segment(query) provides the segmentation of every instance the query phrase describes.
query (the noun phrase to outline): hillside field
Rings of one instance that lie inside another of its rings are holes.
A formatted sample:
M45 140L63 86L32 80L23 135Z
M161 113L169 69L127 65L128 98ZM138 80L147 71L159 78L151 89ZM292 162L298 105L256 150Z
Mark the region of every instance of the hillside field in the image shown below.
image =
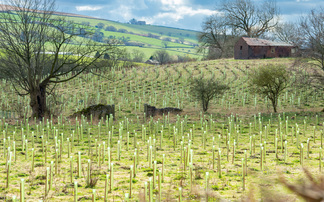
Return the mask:
M82 24L83 23L88 23L91 28L97 29L96 27L99 23L103 23L104 27L98 30L104 34L104 38L112 37L116 37L117 39L121 37L128 38L129 42L133 42L143 44L143 46L135 46L125 45L126 49L131 53L132 49L143 51L145 55L145 61L157 50L164 49L168 51L172 55L191 56L189 57L200 59L202 56L202 54L198 54L195 47L198 43L197 37L198 33L197 31L187 30L175 28L159 26L151 25L136 25L124 23L101 19L86 18L65 16L66 20L74 21L74 22ZM127 30L127 33L124 33L116 31L107 31L104 29L108 26L113 26L118 30L122 29ZM162 42L168 37L169 41L166 49ZM156 36L157 38L148 37L148 35ZM180 37L183 41L183 43L179 42Z
M267 63L285 64L289 69L294 63L293 57L284 59L244 60L227 59L155 66L135 67L127 69L110 69L104 74L83 74L75 79L57 86L55 94L47 98L48 105L53 113L53 117L48 117L40 123L28 118L31 113L28 97L18 97L10 83L4 80L0 82L1 91L0 110L0 199L10 201L15 197L20 198L22 178L25 201L121 201L217 201L221 200L240 201L244 196L252 195L258 200L267 196L276 201L303 201L287 189L277 180L283 177L295 185L301 185L305 177L302 167L306 167L315 177L323 174L323 156L322 152L324 123L324 92L311 93L311 89L307 85L303 88L292 86L280 97L278 113L272 113L271 102L260 96L250 93L248 89L248 75L251 70ZM213 100L207 113L202 113L200 103L192 99L189 93L189 80L198 76L220 78L229 85L230 89L224 95ZM100 104L115 104L115 120L103 120L70 117L73 113L91 105ZM174 107L184 109L180 114L166 114L153 117L144 117L144 103L159 107ZM292 73L291 77L292 83L296 77Z

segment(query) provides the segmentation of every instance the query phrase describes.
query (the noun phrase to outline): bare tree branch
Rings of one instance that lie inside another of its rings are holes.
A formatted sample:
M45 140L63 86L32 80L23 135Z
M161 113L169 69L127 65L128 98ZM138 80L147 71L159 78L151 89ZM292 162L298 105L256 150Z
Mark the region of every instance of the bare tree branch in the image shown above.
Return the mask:
M46 106L46 89L52 84L66 82L76 77L90 67L104 54L116 48L115 44L105 43L99 43L92 40L93 30L87 26L68 21L61 17L54 15L55 5L55 0L7 0L1 9L5 11L0 13L0 17L2 20L0 24L0 48L3 50L0 58L0 73L1 77L9 79L13 84L15 89L19 95L24 95L29 94L31 100L30 104L33 111L33 116L42 117L48 112ZM96 52L99 52L99 57L93 57ZM56 87L53 85L51 91Z

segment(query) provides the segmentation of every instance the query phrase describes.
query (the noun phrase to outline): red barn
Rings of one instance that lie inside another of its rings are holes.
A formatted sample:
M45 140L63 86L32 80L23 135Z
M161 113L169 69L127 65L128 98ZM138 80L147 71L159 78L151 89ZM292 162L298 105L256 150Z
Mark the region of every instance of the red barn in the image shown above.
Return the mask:
M234 58L237 59L249 59L264 58L285 57L289 57L293 54L295 53L295 49L293 45L286 43L282 42L278 42L262 39L245 37L241 37L236 43L234 47Z

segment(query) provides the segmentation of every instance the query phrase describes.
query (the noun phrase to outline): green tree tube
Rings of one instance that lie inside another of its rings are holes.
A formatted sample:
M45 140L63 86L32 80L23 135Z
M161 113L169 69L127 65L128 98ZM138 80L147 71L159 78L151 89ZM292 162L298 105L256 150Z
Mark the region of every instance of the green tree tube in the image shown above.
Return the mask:
M149 159L149 168L152 168L152 146L150 146L149 149L149 154L150 152Z
M104 195L104 202L107 202L108 200L108 186L109 176L110 175L106 174L105 184Z
M287 145L287 141L285 141L285 145L284 148L285 146L284 151L284 161L287 162L288 154L287 156L288 150Z
M221 178L222 176L221 160L221 151L219 147L218 151L218 155L217 164L218 177Z
M87 172L87 184L89 185L90 184L91 176L91 162L89 158L87 162L88 167Z
M301 142L300 149L300 163L303 167L303 157L304 159L303 154L303 145Z
M212 151L212 167L214 171L215 168L215 146L213 146Z
M133 173L133 177L136 177L136 169L137 171L136 166L137 168L136 159L136 148L133 156L133 169L134 167Z
M263 171L263 154L264 150L263 152L263 147L261 143L260 145L260 170Z
M108 170L110 170L111 162L111 154L110 147L108 147L107 150L108 166Z
M189 180L190 186L190 193L192 191L193 179L193 165L191 161L189 164L189 170L190 182Z
M25 190L24 185L24 179L21 179L20 188L20 202L24 202L25 200L25 191L24 188Z
M278 158L278 138L275 138L275 156L277 160Z
M31 169L33 173L34 171L34 165L35 159L34 158L35 154L34 156L35 151L34 153L34 148L32 148L32 168Z
M77 194L78 192L77 193L78 186L78 182L76 181L74 181L74 202L77 202L78 200Z
M6 172L7 170L6 175L7 175L6 178L7 178L6 183L6 189L10 188L9 187L10 179L10 172L11 164L11 160L8 160L7 163L6 168L7 166Z
M53 180L54 164L54 163L55 162L51 161L50 168L50 181L49 190L52 188Z
M244 150L244 154L245 164L245 170L244 171L246 177L247 175L247 152L248 151Z
M320 134L321 140L321 147L323 147L323 133L324 135L323 130L319 131L321 132L321 136Z
M129 132L127 132L127 148L126 148L128 152L129 148Z
M113 176L113 163L111 163L110 170L110 192L114 191L113 190L114 179Z
M46 177L45 190L44 197L45 199L47 195L49 190L49 182L50 174L49 176L50 172L50 168L48 167L46 167Z
M149 181L149 201L152 202L153 202L153 186L152 179L150 176Z
M82 152L78 151L78 176L80 179L81 175L81 153Z
M28 158L28 141L26 138L25 143L25 160L29 159Z
M129 196L131 199L132 195L132 187L133 173L133 165L131 165L130 168L130 185Z
M159 201L162 201L161 192L162 194L161 189L161 180L162 182L161 176L161 172L159 169L158 176L158 189L159 197Z
M165 158L165 154L162 154L162 182L164 182L164 170Z
M314 126L313 129L313 138L315 144L316 136L316 126Z
M179 187L179 202L182 202L182 189L183 188Z
M70 181L72 185L73 182L73 156L70 156Z
M157 161L154 161L153 166L153 190L156 186L156 171Z
M125 193L125 200L123 201L128 202L129 202L129 199L130 197L128 193Z
M309 138L307 140L307 154L306 158L309 159L310 143Z
M58 161L59 163L58 154L58 149L56 149L55 152L55 173L57 176L58 172Z
M321 172L321 168L322 156L322 147L320 147L319 152L319 172Z
M120 162L120 156L121 156L120 154L121 150L120 152L121 148L121 144L119 139L118 141L117 144L117 158Z
M236 150L235 152L236 144L235 140L234 139L233 148L233 154L232 159L232 163L233 165L235 160L235 156Z
M144 201L146 201L144 202L149 201L148 198L147 193L148 195L147 190L148 192L147 188L148 190L148 186L147 182L144 182Z
M245 169L244 158L242 158L242 182L243 192L245 189Z
M95 202L96 200L96 189L92 189L92 202Z

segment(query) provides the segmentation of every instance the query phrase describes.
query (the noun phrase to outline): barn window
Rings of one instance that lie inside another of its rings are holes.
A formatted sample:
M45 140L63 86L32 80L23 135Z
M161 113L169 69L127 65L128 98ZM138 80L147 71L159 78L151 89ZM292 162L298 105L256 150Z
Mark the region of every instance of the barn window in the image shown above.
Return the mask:
M275 48L273 46L271 49L271 53L274 53L275 52Z
M240 50L242 50L242 46L240 46Z
M293 47L291 50L292 55L293 54L295 53L295 49Z

